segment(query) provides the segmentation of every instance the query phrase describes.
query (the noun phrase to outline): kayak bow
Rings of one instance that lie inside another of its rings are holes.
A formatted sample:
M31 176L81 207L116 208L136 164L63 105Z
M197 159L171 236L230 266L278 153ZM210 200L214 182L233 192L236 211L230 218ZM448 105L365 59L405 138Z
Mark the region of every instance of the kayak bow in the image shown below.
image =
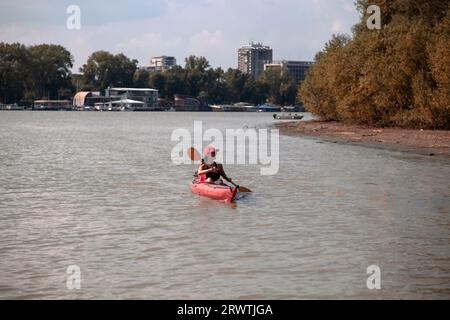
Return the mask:
M238 192L238 188L234 187L235 188L224 185L218 185L211 183L199 183L198 179L194 179L190 184L191 189L194 193L211 198L217 200L225 201L230 203L233 202Z

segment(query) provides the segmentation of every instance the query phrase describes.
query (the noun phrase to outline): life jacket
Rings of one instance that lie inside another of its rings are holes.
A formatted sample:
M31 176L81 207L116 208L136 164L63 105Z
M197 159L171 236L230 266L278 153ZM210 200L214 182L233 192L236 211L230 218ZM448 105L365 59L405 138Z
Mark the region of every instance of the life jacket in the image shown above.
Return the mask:
M200 178L199 182L202 183L206 182L206 174L198 174L199 179Z
M202 183L206 182L207 178L208 178L206 173L202 174L198 174L199 178L200 178L199 182ZM218 165L215 162L210 166L204 162L202 162L202 166L206 166L206 169L208 169L214 166L214 165ZM218 174L219 176L220 179L220 174ZM214 179L217 180L219 179Z

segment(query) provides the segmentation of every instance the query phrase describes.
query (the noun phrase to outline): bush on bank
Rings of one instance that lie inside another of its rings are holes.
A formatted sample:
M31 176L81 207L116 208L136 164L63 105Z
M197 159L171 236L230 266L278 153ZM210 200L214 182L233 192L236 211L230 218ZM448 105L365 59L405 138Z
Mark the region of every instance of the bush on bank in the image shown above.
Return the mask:
M369 4L367 0L358 0L356 4L361 14L361 20L353 29L352 37L345 35L335 35L316 56L315 63L299 91L299 98L304 102L307 109L325 120L334 120L357 124L419 128L450 129L450 1L378 0L369 1L380 7L382 26L380 30L371 30L365 25L368 15L365 10Z

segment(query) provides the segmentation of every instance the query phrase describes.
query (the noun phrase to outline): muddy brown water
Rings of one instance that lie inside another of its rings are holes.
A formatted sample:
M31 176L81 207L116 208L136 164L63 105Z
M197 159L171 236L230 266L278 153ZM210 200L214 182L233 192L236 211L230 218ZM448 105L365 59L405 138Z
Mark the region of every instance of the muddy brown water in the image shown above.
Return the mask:
M450 167L448 162L423 156L290 136L280 136L280 170L275 176L261 176L259 165L227 165L226 169L235 181L254 190L232 206L190 194L188 184L196 167L192 165L173 165L170 156L172 147L171 134L175 128L192 129L194 120L201 120L208 128L264 128L274 123L270 113L116 113L72 112L0 112L0 299L59 299L128 299L257 299L450 298ZM374 263L381 269L381 290L368 290L366 268ZM81 271L81 290L67 289L67 267L78 265Z

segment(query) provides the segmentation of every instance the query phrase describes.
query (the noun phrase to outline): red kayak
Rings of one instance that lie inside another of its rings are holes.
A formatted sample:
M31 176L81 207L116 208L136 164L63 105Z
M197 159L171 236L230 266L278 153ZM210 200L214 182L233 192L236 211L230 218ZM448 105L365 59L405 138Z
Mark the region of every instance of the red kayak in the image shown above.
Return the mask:
M238 191L237 188L230 187L225 185L215 185L217 184L203 182L201 183L195 178L190 184L191 189L194 193L211 198L217 200L225 201L230 203L233 202L235 198Z

